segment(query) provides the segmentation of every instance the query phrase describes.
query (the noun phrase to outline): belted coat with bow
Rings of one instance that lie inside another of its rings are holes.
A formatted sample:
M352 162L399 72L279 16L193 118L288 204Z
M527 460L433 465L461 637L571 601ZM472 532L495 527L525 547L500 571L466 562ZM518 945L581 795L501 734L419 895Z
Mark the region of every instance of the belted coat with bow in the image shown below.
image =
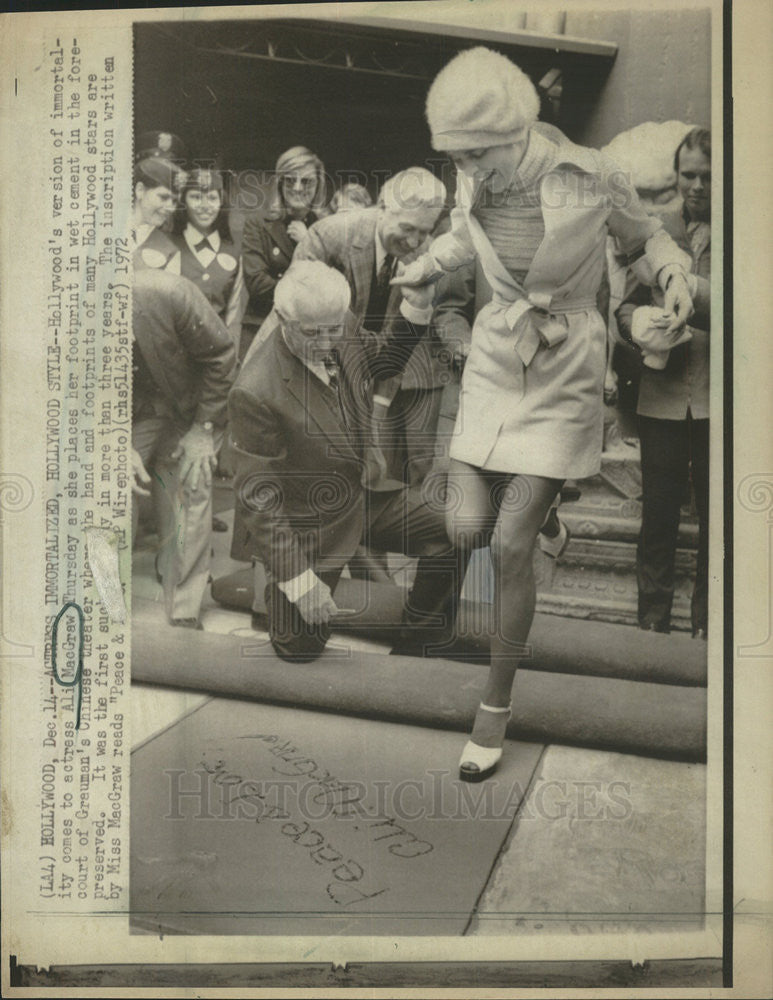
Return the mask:
M590 477L600 469L603 429L603 383L606 360L607 327L597 308L596 297L604 272L607 233L611 233L630 260L653 282L660 269L669 264L689 265L689 261L656 220L647 215L628 179L600 152L565 142L558 144L532 131L530 141L552 144L552 164L540 180L540 200L545 232L521 285L503 265L475 214L477 191L472 182L460 172L451 233L439 238L457 264L477 256L494 295L475 319L470 352L464 370L458 416L451 447L451 457L486 470L561 479Z

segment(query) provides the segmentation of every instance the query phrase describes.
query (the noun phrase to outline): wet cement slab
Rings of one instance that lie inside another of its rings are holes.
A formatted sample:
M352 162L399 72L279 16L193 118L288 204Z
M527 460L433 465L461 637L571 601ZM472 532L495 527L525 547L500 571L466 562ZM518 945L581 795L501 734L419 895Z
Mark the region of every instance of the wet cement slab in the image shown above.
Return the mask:
M469 933L485 935L525 934L658 933L700 930L704 924L706 770L705 765L658 760L632 755L550 746L543 756L532 785L483 896Z
M464 738L458 733L218 698L208 701L136 749L132 755L131 903L133 930L153 933L327 935L463 935L539 763L542 745L508 741L501 769L482 786L459 783L455 773Z

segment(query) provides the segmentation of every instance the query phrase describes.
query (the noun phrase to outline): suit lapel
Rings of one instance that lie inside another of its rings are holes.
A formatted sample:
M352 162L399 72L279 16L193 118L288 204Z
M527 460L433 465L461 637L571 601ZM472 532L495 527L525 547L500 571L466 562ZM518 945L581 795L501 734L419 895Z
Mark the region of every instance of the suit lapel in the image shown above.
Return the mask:
M363 321L369 300L375 260L375 236L377 209L363 211L361 223L352 235L349 256L349 264L355 293L353 297L352 310L359 322Z
M399 309L402 298L402 292L400 286L394 284L391 288L386 310L387 316L391 319L395 314L399 313Z
M288 349L278 325L274 332L276 352L280 368L287 390L294 398L309 424L313 423L327 438L330 446L339 454L343 453L350 457L356 454L347 433L334 396L314 374ZM313 434L313 428L309 427L309 432Z
M290 260L293 256L295 245L290 238L287 232L284 222L280 220L273 220L265 223L266 229L275 243Z

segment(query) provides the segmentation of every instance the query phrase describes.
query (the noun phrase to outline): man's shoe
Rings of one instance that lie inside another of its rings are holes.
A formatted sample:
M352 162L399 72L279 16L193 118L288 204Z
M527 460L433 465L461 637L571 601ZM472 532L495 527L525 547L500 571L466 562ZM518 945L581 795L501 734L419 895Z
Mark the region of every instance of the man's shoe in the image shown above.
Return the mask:
M171 620L171 626L198 630L203 630L203 626L197 618L176 618Z
M670 627L656 622L649 621L641 623L639 625L640 630L660 633L663 634L670 634Z
M215 532L223 533L228 531L228 526L226 522L221 519L217 517L213 516L212 521L212 530Z
M252 611L251 616L251 628L256 631L261 632L267 632L267 614L260 612Z

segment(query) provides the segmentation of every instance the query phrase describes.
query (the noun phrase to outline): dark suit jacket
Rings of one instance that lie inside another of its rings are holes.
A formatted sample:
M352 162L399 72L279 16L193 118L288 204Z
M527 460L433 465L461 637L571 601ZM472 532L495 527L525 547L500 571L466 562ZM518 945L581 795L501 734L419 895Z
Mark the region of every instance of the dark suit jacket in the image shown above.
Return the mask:
M435 307L432 319L432 327L452 351L464 352L466 356L471 344L471 333L476 311L476 269L475 262L469 262L454 271L445 273L438 282Z
M401 317L395 320L389 333L379 338L361 328L351 313L340 349L341 359L340 391L338 395L289 350L276 322L243 366L228 399L229 418L237 468L235 485L240 527L234 534L234 558L261 560L274 580L292 579L310 567L344 567L363 537L365 490L362 484L364 451L371 438L372 382L399 374L411 349L427 328L410 324Z
M349 282L352 293L351 309L360 323L365 322L365 314L369 300L375 264L375 235L379 208L374 207L334 214L317 222L296 248L294 258L320 260L342 272ZM450 363L449 352L434 333L430 332L417 346L408 363L400 387L407 389L441 387L447 383ZM398 315L401 298L400 286L393 286L386 310L388 316Z
M287 233L286 220L265 220L259 212L245 219L242 240L242 261L244 278L250 301L243 321L257 327L265 320L273 307L274 288L290 264L296 245ZM305 223L310 226L318 218L311 212Z
M133 333L156 388L186 424L209 421L219 425L225 423L227 396L235 376L236 354L233 342L226 328L200 290L189 280L162 270L149 268L135 271L133 285Z
M688 407L696 420L709 418L710 274L710 242L695 256L686 229L686 222L680 202L680 206L663 216L664 227L674 241L692 257L692 273L699 276L698 293L694 299L694 311L689 323L693 339L671 350L665 369L656 371L642 364L637 409L639 415L670 420L681 420L686 418ZM630 343L633 311L640 305L652 305L652 289L630 278L624 298L616 313L618 328L622 337Z

